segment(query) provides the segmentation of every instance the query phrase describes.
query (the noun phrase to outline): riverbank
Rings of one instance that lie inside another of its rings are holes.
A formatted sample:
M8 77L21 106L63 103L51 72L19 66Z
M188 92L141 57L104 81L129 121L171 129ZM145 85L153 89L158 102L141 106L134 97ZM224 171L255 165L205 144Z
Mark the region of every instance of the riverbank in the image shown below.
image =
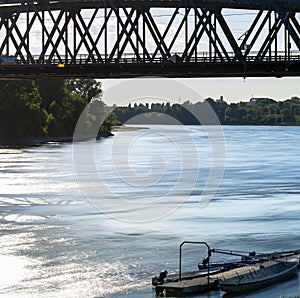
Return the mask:
M18 140L8 140L0 139L0 148L20 148L38 146L49 143L69 143L74 141L74 136L63 136L59 137L44 137L36 138L30 137ZM112 132L102 132L98 134L97 139L115 136ZM81 139L81 141L85 141L89 139L93 139L93 137L89 138L85 137Z
M59 137L42 137L38 138L30 137L18 140L14 140L0 139L0 148L20 148L38 146L49 143L68 143L74 141L74 136L63 136ZM121 132L134 131L144 129L149 129L148 127L128 126L123 125L121 126L113 126L110 132L102 132L98 134L97 139L105 138L114 136L113 132ZM79 138L75 141L85 141L93 139L95 137L91 136L91 137L84 136Z

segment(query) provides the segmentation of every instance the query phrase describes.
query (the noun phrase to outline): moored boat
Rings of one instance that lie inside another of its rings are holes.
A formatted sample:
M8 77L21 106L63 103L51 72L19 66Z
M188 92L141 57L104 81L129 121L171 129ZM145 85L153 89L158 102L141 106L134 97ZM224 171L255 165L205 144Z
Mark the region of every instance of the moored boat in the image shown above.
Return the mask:
M300 265L300 250L294 250L266 253L257 253L254 251L249 252L218 249L211 249L206 242L201 242L183 241L179 247L179 274L170 274L165 270L160 273L159 276L152 278L152 284L155 288L155 294L175 297L207 292L221 289L226 292L230 293L239 292L247 292L257 290L267 286L275 284L292 276ZM205 245L207 248L207 254L198 265L198 271L182 272L182 246L185 244ZM210 261L213 253L223 254L237 257L241 257L240 261L228 261L215 263Z
M230 293L244 292L248 292L256 290L276 283L287 279L293 276L298 268L298 262L276 261L269 261L267 262L263 262L259 268L250 272L225 279L220 279L218 282L220 287L222 291Z

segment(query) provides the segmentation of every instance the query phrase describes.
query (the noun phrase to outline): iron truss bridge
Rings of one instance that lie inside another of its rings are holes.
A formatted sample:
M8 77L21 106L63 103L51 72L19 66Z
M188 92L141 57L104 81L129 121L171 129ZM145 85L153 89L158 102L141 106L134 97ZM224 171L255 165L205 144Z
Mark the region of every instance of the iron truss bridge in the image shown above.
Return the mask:
M249 77L272 76L276 77L300 75L300 0L294 0L106 0L28 1L0 0L0 78L82 77L103 78L124 78L141 76L188 77Z

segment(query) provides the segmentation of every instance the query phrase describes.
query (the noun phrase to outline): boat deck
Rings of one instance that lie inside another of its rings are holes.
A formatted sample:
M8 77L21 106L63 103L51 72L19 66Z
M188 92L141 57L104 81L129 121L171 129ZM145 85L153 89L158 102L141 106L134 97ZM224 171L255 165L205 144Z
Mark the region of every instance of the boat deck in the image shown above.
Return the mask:
M209 281L209 285L207 276L184 280L172 282L156 286L156 292L161 293L165 292L167 295L174 294L180 296L190 294L205 292L219 288L217 283L218 279L225 279L233 277L237 275L248 273L252 271L258 270L260 265L258 264L251 265L247 265L243 267L236 268L228 271L211 275ZM275 262L270 261L269 263L275 264ZM266 261L263 265L267 266Z

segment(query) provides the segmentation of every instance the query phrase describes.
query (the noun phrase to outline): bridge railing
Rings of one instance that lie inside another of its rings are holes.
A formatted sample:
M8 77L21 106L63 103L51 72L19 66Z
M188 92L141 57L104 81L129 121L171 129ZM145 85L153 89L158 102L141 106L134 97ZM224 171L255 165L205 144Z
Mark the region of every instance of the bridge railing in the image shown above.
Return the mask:
M257 61L269 63L274 62L300 62L300 51L291 51L290 53L280 52L273 52L263 57L263 59L259 57L257 52L252 52L246 56L239 56L232 52L227 54L227 57L218 55L213 56L211 53L201 52L194 56L188 59L182 56L182 53L176 53L169 57L152 57L150 54L150 59L146 57L142 57L142 55L138 57L136 55L128 53L121 57L109 58L104 55L99 57L86 54L81 54L76 56L76 60L67 56L39 56L39 55L28 57L22 60L16 57L16 63L10 63L10 65L60 65L63 67L66 65L78 65L117 64L173 64L200 63L252 63Z

